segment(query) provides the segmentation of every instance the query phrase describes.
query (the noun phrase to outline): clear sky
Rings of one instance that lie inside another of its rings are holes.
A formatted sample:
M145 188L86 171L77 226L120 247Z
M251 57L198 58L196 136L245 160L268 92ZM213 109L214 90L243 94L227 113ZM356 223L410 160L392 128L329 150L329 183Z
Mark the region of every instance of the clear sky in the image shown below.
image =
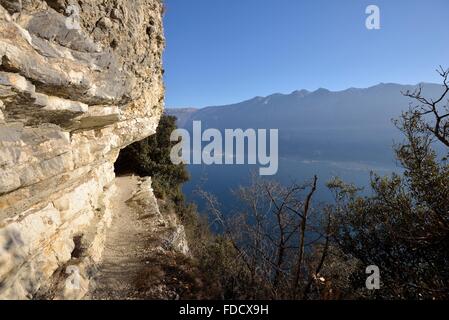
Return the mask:
M228 0L166 0L165 28L167 45L164 57L166 90L166 106L171 107L201 107L239 102L257 96L265 96L276 92L289 93L298 89L314 90L321 87L333 90L339 90L351 87L366 87L383 82L414 84L421 82L435 82L439 80L434 71L439 64L449 68L449 0ZM381 30L368 30L365 26L365 9L370 3L380 7Z

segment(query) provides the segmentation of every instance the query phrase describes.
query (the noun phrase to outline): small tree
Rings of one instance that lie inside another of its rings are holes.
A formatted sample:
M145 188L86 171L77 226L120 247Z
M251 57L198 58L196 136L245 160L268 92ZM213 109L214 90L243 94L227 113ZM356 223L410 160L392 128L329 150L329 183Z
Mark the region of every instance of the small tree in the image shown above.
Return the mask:
M225 215L220 209L220 205L214 196L203 191L199 191L208 204L210 215L223 231L223 237L232 246L239 268L233 269L235 282L246 281L243 285L239 284L237 296L249 299L311 299L325 298L327 294L333 285L328 279L323 277L322 273L331 274L329 268L330 252L334 250L331 244L331 210L325 209L321 212L312 205L313 197L317 189L317 176L311 182L301 185L293 184L286 187L276 182L253 177L251 184L247 187L241 187L234 192L241 205L239 211L231 215Z
M335 208L335 240L346 254L356 258L364 265L377 265L381 270L382 288L375 295L382 298L397 299L445 299L449 298L449 229L449 166L446 159L439 159L433 148L434 143L441 143L444 147L449 147L448 119L449 115L447 101L449 94L448 78L449 72L441 69L439 73L443 79L443 94L436 100L424 98L421 89L403 94L419 102L394 123L405 134L405 141L395 147L396 156L404 171L403 175L394 174L390 177L372 176L373 195L369 197L358 197L354 189L342 183L334 183L331 187L340 197L340 201ZM362 288L365 275L359 274L354 277L354 287Z

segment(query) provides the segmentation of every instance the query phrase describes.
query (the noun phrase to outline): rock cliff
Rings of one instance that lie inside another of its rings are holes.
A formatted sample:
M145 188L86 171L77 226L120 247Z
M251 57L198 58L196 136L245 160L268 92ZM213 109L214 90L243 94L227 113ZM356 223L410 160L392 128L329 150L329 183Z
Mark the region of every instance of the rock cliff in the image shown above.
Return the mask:
M158 0L0 0L0 266L0 298L28 299L45 296L75 273L83 290L74 292L52 292L52 298L82 298L95 274L95 266L101 262L107 230L114 215L110 204L116 192L114 163L121 149L154 133L163 109L162 53L164 45L162 22L163 4Z

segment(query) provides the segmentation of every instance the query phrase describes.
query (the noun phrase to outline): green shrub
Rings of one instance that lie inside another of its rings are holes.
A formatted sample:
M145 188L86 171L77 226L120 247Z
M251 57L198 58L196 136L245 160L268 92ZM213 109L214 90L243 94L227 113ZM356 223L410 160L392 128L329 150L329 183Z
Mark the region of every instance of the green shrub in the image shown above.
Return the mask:
M170 159L170 154L172 147L178 142L170 142L171 133L176 129L176 118L168 115L163 115L158 126L156 134L145 139L130 145L122 150L115 164L115 170L118 175L129 174L136 174L140 176L151 176L153 180L153 186L156 197L166 200L170 199L177 205L182 205L184 198L181 189L183 183L189 180L189 175L185 165L174 165Z

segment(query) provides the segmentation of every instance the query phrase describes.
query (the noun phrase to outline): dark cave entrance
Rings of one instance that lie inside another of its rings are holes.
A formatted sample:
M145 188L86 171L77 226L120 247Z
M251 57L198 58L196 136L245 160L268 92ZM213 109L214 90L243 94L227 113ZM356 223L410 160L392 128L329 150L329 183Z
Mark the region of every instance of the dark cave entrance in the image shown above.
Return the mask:
M117 177L123 176L134 175L132 174L141 176L143 175L142 168L140 168L140 163L145 154L141 153L141 147L143 143L144 145L146 139L136 142L120 150L119 155L117 159L114 164L114 170Z

